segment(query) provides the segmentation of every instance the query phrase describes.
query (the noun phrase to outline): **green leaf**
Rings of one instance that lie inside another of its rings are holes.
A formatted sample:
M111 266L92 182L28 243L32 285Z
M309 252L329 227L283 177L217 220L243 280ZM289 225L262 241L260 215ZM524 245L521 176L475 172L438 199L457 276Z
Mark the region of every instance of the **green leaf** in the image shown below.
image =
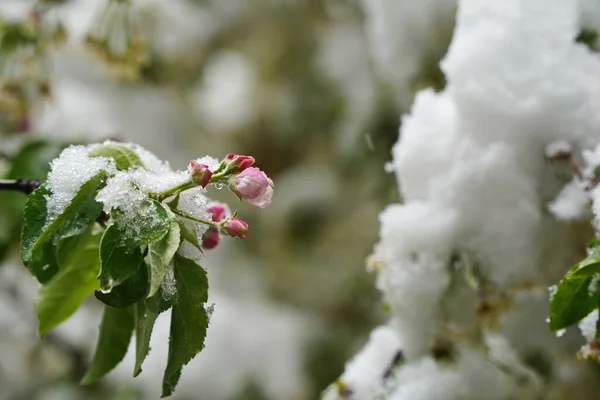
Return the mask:
M126 246L132 248L138 246L146 245L160 240L168 233L171 223L171 219L167 209L158 201L150 199L146 199L142 201L135 217L127 216L119 209L112 209L111 216L120 232ZM137 231L132 237L130 226L131 223L136 223Z
M113 287L110 292L104 293L101 291L96 291L94 294L97 299L110 306L118 308L125 308L137 302L146 296L149 287L148 278L148 269L145 263L141 260L134 274L117 286Z
M573 276L570 271L563 277L550 301L549 315L550 319L549 327L551 331L556 331L572 325L576 323L585 317L598 306L600 295L599 293L591 293L589 287L593 277L579 277Z
M181 192L177 192L173 199L165 203L172 209L176 209L178 206L180 200L180 196Z
M146 307L153 312L161 313L168 310L177 302L177 290L175 286L174 275L173 271L171 269L171 274L173 274L169 280L169 273L166 279L164 279L156 295L145 300Z
M40 242L39 239L43 231L45 225L47 213L46 203L47 204L46 196L50 195L50 191L46 187L42 186L29 195L24 210L24 220L21 237L21 255L23 263L38 280L41 284L47 282L58 270L58 266L55 259L54 251L54 247L51 242ZM37 243L37 250L34 254L33 249Z
M161 284L171 261L177 250L179 248L181 237L179 224L173 219L168 233L160 240L149 245L150 269L150 290L148 294L148 297L155 295Z
M163 381L162 397L170 396L173 392L181 374L182 368L202 350L208 325L208 316L204 306L208 298L208 282L205 270L192 260L175 255L174 260L174 270L177 293L177 301L172 310L168 359Z
M100 205L94 200L98 190L104 183L107 176L106 171L101 171L81 186L67 207L57 216L47 224L47 205L46 196L50 195L50 191L44 187L39 188L29 195L24 212L24 220L21 238L21 256L24 264L42 284L53 276L56 270L49 272L49 268L43 269L47 264L43 254L46 243L51 242L58 243L61 239L82 233L96 218Z
M99 246L101 233L92 227L82 235L67 239L60 245L57 256L59 271L49 282L40 288L35 305L35 310L39 324L39 332L42 336L61 323L73 314L87 296L98 288L97 274L100 268Z
M135 333L136 337L136 358L133 376L136 377L142 372L142 365L150 349L150 344L151 334L156 320L159 314L158 310L150 310L146 305L144 300L137 302L135 311L136 325Z
M589 256L574 266L569 273L574 277L585 278L593 275L600 272L600 248L596 247Z
M100 246L101 270L99 277L100 281L100 288L105 291L109 291L114 287L120 284L137 272L144 257L142 253L138 247L132 248L126 247L123 242L123 239L119 230L115 225L111 225L104 233Z
M137 166L145 168L144 164L136 153L128 147L122 144L116 143L108 143L97 147L89 151L89 157L101 157L112 158L114 159L118 170L125 171L132 167Z
M594 29L590 28L582 28L579 33L575 40L578 44L579 43L586 45L589 49L593 51L597 50L596 45L598 37L598 31Z
M203 252L197 236L186 224L185 222L178 218L177 217L177 222L179 225L181 233L182 238L186 240L186 241L190 243L200 251Z
M101 378L109 372L120 363L126 354L128 347L134 328L135 319L133 307L125 308L121 309L105 306L101 324L100 323L99 334L95 351L89 368L81 382L83 384L90 384Z

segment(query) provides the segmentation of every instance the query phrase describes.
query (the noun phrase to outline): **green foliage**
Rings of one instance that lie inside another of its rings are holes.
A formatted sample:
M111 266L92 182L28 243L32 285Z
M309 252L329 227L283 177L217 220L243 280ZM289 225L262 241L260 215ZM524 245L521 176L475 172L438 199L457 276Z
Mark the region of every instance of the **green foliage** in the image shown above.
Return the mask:
M177 219L182 239L183 239L190 243L197 249L202 252L201 244L200 243L196 234L186 225L184 221Z
M579 263L561 280L555 292L551 298L549 312L550 324L549 326L552 331L556 331L572 325L578 322L585 317L598 306L600 298L600 293L590 291L590 285L594 276L586 276L582 274L578 276L573 273L579 268Z
M102 268L99 277L101 290L105 291L109 291L115 286L119 285L131 276L135 274L143 260L143 255L139 247L126 247L122 242L122 236L115 224L111 225L103 234L100 249L100 255Z
M118 170L126 170L134 166L145 168L144 164L136 153L128 147L122 144L116 143L107 143L90 150L89 155L91 157L105 157L114 159Z
M58 249L57 260L59 271L48 283L40 288L35 306L35 310L39 323L39 334L43 335L71 316L87 296L98 288L97 274L100 268L99 248L101 233L96 227L92 227L82 234L65 240Z
M205 304L208 299L208 282L205 270L192 260L176 255L174 259L174 269L177 293L177 300L172 309L168 361L163 380L162 398L172 394L179 379L183 367L203 349L208 323L208 315L205 309Z
M136 349L135 366L133 376L136 377L142 372L142 365L150 349L149 343L150 345L151 334L156 320L159 314L159 309L152 310L148 308L145 301L141 300L136 304L135 313L135 327Z
M132 220L131 216L125 215L119 210L111 210L111 217L120 233L121 238L124 245L130 248L143 245L147 245L162 239L170 229L171 219L167 210L163 204L153 199L146 199L138 206L136 217ZM131 224L135 224L139 231L134 235L130 235Z
M126 354L134 327L135 321L133 307L123 308L122 309L105 306L96 347L89 369L82 380L82 384L89 384L94 382L109 372L120 363Z
M95 297L107 305L118 308L122 308L127 307L135 303L147 295L148 289L148 268L141 258L138 264L132 275L117 286L113 287L109 290L94 292Z
M597 50L598 31L594 29L590 28L584 28L583 27L576 38L576 42L586 45L590 50L595 51Z
M150 272L151 272L149 297L155 295L162 283L170 263L179 247L181 238L179 223L172 219L169 232L160 240L150 244L148 247L150 260Z
M63 239L82 233L97 217L102 208L100 203L96 202L95 197L98 191L104 183L107 176L106 171L101 171L81 186L69 204L60 214L53 218L48 215L47 204L47 198L51 193L48 189L42 186L33 192L29 197L24 209L24 223L21 238L21 255L23 263L42 284L48 281L58 270L55 259L55 246Z
M600 272L600 247L596 247L591 251L590 255L580 262L574 266L570 272L573 277L581 278L585 278L590 277Z
M24 205L20 247L22 262L42 285L35 306L40 335L45 334L71 316L91 293L103 304L104 310L93 360L81 383L88 384L101 378L121 362L127 351L132 336L135 332L136 361L133 376L142 373L142 365L150 349L150 340L155 322L160 313L171 310L169 350L162 391L163 397L171 395L175 389L183 367L203 349L209 318L205 308L208 297L208 282L205 270L194 261L177 254L183 239L201 250L198 237L172 212L178 206L179 192L184 185L170 189L167 196L148 192L145 199L126 210L116 207L105 213L102 204L96 200L99 191L103 189L114 171L101 170L78 188L66 206L56 216L48 209L54 193L44 184L30 194ZM138 155L127 146L112 143L94 147L89 156L113 158L118 170L125 171L133 167L145 168ZM46 148L36 145L26 151L31 155ZM40 168L36 173L47 174L47 169ZM198 220L208 225L212 221ZM157 200L171 198L164 203Z

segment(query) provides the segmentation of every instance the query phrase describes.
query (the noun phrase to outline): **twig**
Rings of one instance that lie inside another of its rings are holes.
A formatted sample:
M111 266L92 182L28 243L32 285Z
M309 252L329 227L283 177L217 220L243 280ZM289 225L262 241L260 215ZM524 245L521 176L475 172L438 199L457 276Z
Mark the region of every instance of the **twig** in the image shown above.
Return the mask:
M0 191L18 191L28 195L32 193L36 189L40 186L40 182L37 180L29 179L0 179Z

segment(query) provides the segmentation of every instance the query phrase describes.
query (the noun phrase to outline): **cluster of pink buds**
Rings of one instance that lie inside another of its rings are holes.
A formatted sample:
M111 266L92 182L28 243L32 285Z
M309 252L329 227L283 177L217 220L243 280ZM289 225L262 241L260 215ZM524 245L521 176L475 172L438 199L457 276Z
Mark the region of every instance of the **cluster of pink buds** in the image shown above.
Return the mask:
M256 160L251 156L237 155L232 153L226 155L217 167L213 170L207 165L195 160L190 161L190 179L192 185L198 185L204 188L211 183L222 184L227 183L229 188L240 200L244 199L253 206L264 208L269 205L272 199L274 188L273 181L261 170L253 166ZM233 237L245 238L248 233L248 224L234 215L227 217L225 205L215 203L207 209L211 216L212 222L219 223L209 227L202 238L202 248L211 249L218 245L221 233Z
M211 218L213 222L219 222L218 226L213 226L209 227L202 237L202 247L205 249L213 249L218 245L221 233L232 237L245 238L247 237L249 228L248 224L243 220L234 216L227 217L226 207L219 203L215 203L208 207L207 211L211 214Z
M208 165L199 162L194 160L190 161L191 179L193 183L205 187L210 183L220 183L226 180L231 191L237 195L240 200L244 199L252 205L260 208L264 208L270 204L273 194L274 185L272 180L262 171L256 167L252 167L255 161L254 157L234 154L227 154L216 171L211 171Z

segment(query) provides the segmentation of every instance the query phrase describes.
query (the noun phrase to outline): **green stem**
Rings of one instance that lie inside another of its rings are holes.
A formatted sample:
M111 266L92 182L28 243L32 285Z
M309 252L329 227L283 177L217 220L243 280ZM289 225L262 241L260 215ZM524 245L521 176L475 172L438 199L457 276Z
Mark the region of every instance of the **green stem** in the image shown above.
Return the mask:
M157 201L161 201L169 197L169 196L178 192L187 190L197 186L196 184L190 181L188 181L159 193L156 195Z
M217 227L218 223L208 220L196 217L179 210L175 209L171 209L171 211L175 214L187 219L189 219L193 221L205 224L213 227Z

